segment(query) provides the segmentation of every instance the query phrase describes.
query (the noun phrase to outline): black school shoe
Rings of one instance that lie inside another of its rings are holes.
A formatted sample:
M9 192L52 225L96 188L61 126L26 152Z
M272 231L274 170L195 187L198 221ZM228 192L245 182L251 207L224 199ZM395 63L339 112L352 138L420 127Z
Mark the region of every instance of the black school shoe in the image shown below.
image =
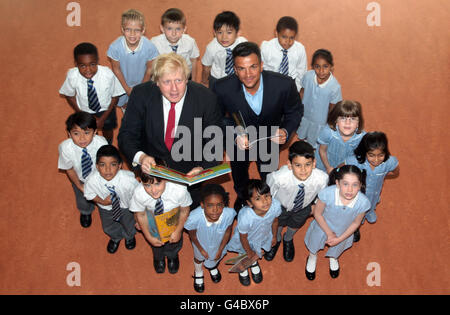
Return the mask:
M120 242L120 240L117 242L115 242L111 239L110 239L107 246L107 252L111 254L114 254L117 250L119 246Z
M160 260L156 260L154 259L153 263L156 273L158 273L160 274L165 272L165 266L166 268L165 259Z
M285 241L283 237L283 256L285 261L290 262L294 259L295 253L295 249L293 239L289 241Z
M307 257L305 268L305 274L307 279L311 281L315 279L316 273L315 269L314 272L309 272L306 267L307 266L309 257Z
M125 245L126 249L130 250L134 249L136 245L136 240L134 236L132 239L128 240L125 241Z
M265 253L264 256L264 258L268 261L272 261L275 256L281 243L281 241L279 241L273 247L272 246L270 251Z
M209 270L210 275L211 279L214 283L216 283L220 282L222 277L221 278L221 274L220 272L216 267L215 269L217 270L217 274L216 275L212 275L211 272L211 270ZM213 268L212 270L214 270Z
M247 276L241 276L240 272L239 275L238 273L240 283L245 286L249 286L250 284L250 277L247 273Z
M89 213L88 215L81 214L80 217L80 223L83 228L87 228L91 226L92 221L92 217Z
M178 272L179 268L179 261L178 254L175 258L171 259L172 258L167 258L168 263L168 267L169 273L174 274Z
M203 278L204 280L204 276L194 276L196 275L192 276L194 280L194 284L193 285L196 292L200 293L204 292L204 288L205 289ZM201 284L197 284L195 280L197 279L202 279L202 283Z
M258 283L262 282L263 278L262 271L260 267L260 272L255 274L255 273L252 272L251 267L253 267L258 266L259 268L259 266L258 262L255 266L251 266L250 268L252 279L255 282L253 283Z

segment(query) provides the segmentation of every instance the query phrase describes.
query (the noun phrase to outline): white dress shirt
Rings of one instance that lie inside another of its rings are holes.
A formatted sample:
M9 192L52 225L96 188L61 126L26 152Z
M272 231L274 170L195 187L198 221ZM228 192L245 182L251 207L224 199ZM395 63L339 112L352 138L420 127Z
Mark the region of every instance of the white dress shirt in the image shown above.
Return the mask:
M193 38L187 34L183 34L179 41L172 46L178 46L176 53L182 56L186 61L190 69L192 70L192 64L191 59L199 58L200 54L199 49L194 38ZM172 44L166 38L165 34L161 34L151 38L152 43L155 45L158 50L159 54L164 54L173 52L172 47L171 49Z
M291 211L294 206L294 201L299 189L298 185L302 184L304 187L304 200L302 208L303 208L310 204L321 190L327 186L328 180L328 175L324 172L316 168L314 168L310 176L304 181L299 180L288 167L287 165L283 166L277 171L270 173L267 177L267 183L269 186L273 197L279 200L283 207L285 207L287 211Z
M307 58L304 46L300 42L296 41L288 50L287 56L288 58L289 73L288 75L294 79L299 92L302 87L301 80L307 69ZM279 72L279 68L283 57L283 47L278 43L278 38L274 38L269 41L263 41L261 45L261 56L263 63L263 69L276 72Z

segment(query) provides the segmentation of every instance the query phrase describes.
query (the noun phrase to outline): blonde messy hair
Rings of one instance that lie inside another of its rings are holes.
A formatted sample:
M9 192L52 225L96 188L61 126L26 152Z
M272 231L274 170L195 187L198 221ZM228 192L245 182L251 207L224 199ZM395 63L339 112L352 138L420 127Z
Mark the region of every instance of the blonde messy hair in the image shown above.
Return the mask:
M121 19L122 27L124 26L126 22L131 21L136 21L140 22L142 29L146 28L145 27L145 19L143 14L137 10L133 9L129 9L122 14Z
M181 56L171 51L171 53L159 55L152 63L152 81L156 82L163 76L168 73L173 73L181 69L187 81L190 74L190 70L185 59Z

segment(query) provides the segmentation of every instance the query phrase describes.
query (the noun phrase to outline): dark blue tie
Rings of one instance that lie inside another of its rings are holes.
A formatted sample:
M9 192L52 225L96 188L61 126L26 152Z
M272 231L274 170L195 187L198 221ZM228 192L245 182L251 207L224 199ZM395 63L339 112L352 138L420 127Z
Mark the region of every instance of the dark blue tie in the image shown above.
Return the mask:
M91 172L93 163L91 157L88 152L86 148L83 148L82 151L81 163L82 169L82 177L85 179L90 173Z
M163 213L164 212L164 208L163 203L160 197L159 199L158 197L155 207L154 215L159 215Z
M285 49L282 50L283 54L282 60L279 69L279 71L281 74L288 75L289 71L288 59L287 52L289 52Z
M112 204L112 217L114 221L119 221L121 216L120 199L117 194L114 186L108 186L105 184L110 193Z
M299 186L299 190L296 196L294 201L294 205L292 211L295 212L300 210L303 208L304 196L305 195L304 186L302 185L297 185Z
M175 46L171 46L172 51L175 53L177 53L177 51L178 45L173 45Z
M229 48L227 48L226 51L227 54L225 68L225 73L228 75L230 75L234 73L234 63L232 54L232 50Z
M94 111L97 112L99 112L101 108L97 95L95 88L93 85L94 81L90 79L87 81L88 87L88 98L89 108Z

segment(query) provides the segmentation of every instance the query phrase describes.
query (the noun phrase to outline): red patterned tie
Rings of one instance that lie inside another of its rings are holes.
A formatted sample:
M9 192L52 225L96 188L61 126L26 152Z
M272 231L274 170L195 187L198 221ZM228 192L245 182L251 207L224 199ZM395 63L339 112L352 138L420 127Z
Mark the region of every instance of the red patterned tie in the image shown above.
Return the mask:
M175 107L176 103L172 102L171 103L171 107L169 111L168 119L167 124L165 136L165 142L166 146L170 152L174 139L174 135L173 134L175 126Z

